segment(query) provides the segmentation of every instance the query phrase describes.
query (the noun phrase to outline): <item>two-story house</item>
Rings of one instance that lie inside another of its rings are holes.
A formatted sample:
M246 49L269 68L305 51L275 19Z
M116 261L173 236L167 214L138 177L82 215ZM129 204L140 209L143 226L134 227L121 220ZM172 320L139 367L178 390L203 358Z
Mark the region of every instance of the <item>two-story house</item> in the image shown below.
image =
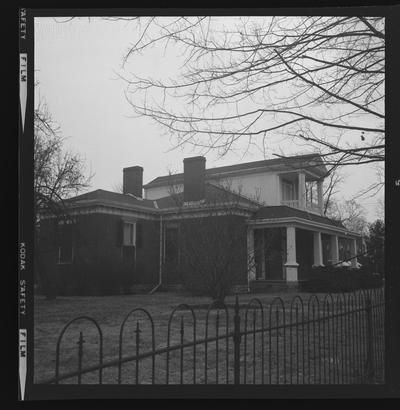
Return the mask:
M358 234L348 231L339 223L323 216L323 180L328 172L321 157L317 153L286 158L280 158L206 169L206 159L202 157L185 158L183 173L158 177L143 186L143 168L136 166L123 169L123 193L97 190L67 200L69 223L49 215L43 215L41 223L41 241L46 269L61 283L66 283L75 263L80 259L95 260L106 255L110 261L122 261L132 267L132 283L150 288L162 285L166 286L180 284L185 273L181 266L187 267L180 252L183 221L192 221L194 235L200 235L200 230L196 231L196 223L210 216L229 219L229 223L239 227L238 249L230 249L235 256L235 266L239 273L232 278L232 285L245 290L258 289L278 284L293 286L306 279L312 266L335 264L344 258L356 256ZM351 266L356 267L358 261L354 258Z

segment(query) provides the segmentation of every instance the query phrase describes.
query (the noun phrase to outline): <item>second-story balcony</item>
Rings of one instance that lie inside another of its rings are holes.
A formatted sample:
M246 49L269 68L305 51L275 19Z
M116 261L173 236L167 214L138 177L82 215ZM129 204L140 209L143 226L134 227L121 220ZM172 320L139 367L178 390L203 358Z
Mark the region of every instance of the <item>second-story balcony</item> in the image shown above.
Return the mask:
M311 172L293 171L295 172L283 173L279 176L280 186L280 203L283 205L302 210L318 214L322 214L323 201L322 194L322 180L321 178L310 173Z

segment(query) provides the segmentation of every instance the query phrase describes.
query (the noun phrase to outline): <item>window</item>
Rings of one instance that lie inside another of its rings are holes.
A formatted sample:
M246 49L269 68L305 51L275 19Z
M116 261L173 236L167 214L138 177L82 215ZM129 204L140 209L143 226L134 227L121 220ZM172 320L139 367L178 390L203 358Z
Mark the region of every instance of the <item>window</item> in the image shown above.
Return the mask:
M287 201L294 200L296 199L295 196L294 184L290 182L283 180L282 181L282 200Z
M136 262L136 255L137 233L137 225L136 221L124 220L123 223L123 230L122 253L122 257L123 263L129 266L134 267Z
M129 223L125 222L123 226L123 245L126 246L135 246L136 242L136 223Z
M310 203L317 203L318 201L317 182L315 181L306 181L306 201Z

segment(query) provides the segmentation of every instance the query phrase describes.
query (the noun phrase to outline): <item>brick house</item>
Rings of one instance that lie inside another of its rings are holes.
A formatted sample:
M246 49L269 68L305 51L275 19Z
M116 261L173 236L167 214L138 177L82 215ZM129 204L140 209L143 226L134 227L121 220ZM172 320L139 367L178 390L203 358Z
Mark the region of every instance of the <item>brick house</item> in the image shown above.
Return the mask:
M182 250L194 238L198 241L204 240L223 255L231 262L232 286L245 290L253 290L280 284L295 286L299 281L306 280L311 267L332 264L357 254L359 235L347 230L339 223L323 216L323 180L327 171L321 157L315 154L273 159L207 169L205 157L184 158L184 173L159 177L143 186L143 167L135 166L123 169L123 194L98 189L66 200L67 218L56 218L51 215L41 215L39 244L46 270L61 286L67 286L78 263L99 262L110 267L104 274L110 277L114 274L113 266L123 265L130 284L150 290L158 286L164 287L181 285L190 271L190 256ZM227 240L218 240L218 232L205 231L203 222L206 218L216 230L227 229L229 241L234 238L235 242L229 242L227 250L222 247ZM205 259L209 251L203 251L201 241L196 243L197 258ZM353 258L351 266L356 267L357 261Z

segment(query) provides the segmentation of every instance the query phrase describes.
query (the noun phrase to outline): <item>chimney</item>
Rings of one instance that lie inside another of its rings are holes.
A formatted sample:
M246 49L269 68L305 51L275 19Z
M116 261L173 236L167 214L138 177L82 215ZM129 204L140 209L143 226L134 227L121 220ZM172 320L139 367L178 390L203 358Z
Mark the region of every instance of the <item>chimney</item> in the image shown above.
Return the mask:
M123 168L123 194L131 194L137 197L142 198L143 178L143 168L140 166L131 166L133 167Z
M205 198L205 168L206 158L202 156L184 158L184 202L188 202L199 201Z

